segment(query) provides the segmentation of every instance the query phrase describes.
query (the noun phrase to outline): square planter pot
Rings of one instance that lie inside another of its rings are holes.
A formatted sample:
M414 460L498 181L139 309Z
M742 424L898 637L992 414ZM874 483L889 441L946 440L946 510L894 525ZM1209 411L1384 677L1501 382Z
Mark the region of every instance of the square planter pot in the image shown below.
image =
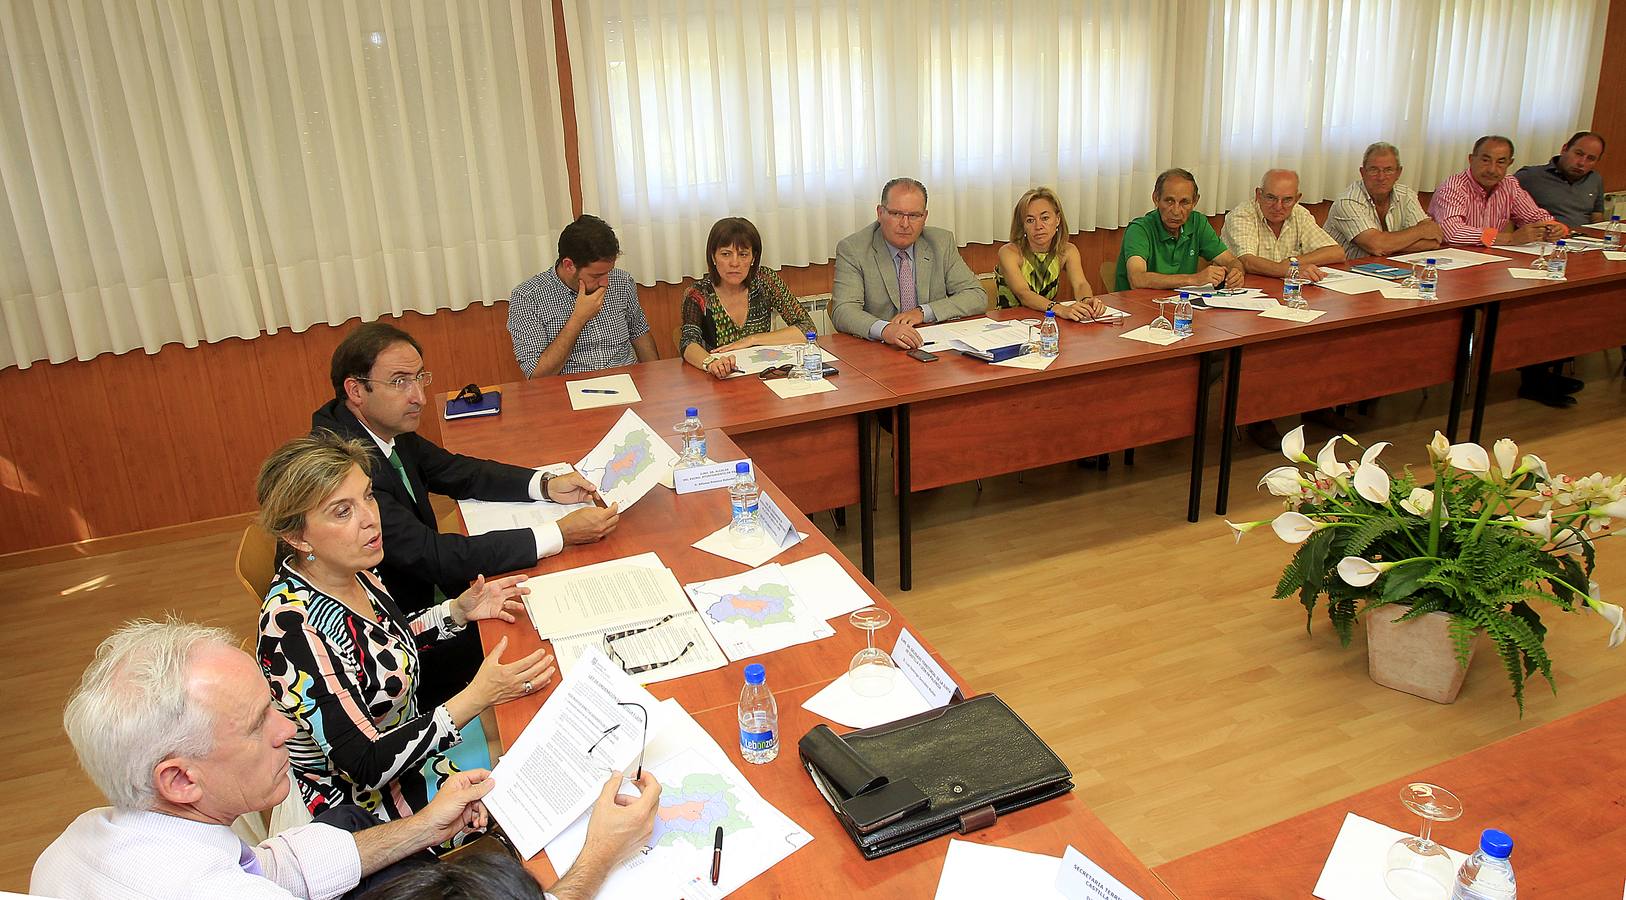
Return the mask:
M1458 695L1466 674L1466 667L1458 665L1449 631L1450 616L1442 612L1434 612L1410 621L1398 623L1392 621L1407 612L1406 606L1390 605L1364 613L1368 642L1369 676L1378 684L1443 704L1452 703ZM1470 663L1478 642L1477 635L1468 655Z

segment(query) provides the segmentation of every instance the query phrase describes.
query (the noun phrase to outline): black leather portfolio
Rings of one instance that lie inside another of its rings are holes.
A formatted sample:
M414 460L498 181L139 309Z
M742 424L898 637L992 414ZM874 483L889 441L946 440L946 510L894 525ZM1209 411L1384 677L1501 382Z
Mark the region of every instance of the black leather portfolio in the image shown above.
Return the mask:
M992 825L999 816L1064 794L1072 790L1071 773L1049 747L996 695L984 694L909 718L840 736L821 724L799 741L799 753L809 775L865 858L871 860L952 832L966 833Z

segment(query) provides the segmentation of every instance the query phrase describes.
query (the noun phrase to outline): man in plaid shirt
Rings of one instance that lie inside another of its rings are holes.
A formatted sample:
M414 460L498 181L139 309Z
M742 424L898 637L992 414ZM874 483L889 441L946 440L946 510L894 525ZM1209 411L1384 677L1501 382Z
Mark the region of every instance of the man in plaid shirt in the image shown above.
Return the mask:
M516 359L527 377L588 372L659 359L631 274L614 266L621 249L612 228L596 216L583 215L560 232L556 264L514 288L509 299L508 324Z

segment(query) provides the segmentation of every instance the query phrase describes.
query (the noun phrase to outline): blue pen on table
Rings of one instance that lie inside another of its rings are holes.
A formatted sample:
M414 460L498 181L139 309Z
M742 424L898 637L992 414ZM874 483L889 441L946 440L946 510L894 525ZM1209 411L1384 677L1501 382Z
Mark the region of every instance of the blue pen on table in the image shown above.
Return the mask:
M582 388L581 393L601 394L614 395L619 394L619 390L608 389Z

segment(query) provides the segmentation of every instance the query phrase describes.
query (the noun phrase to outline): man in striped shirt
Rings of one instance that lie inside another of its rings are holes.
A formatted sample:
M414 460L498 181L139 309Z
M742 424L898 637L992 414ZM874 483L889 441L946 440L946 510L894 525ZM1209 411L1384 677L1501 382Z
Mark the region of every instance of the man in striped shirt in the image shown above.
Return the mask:
M1499 135L1487 135L1478 139L1468 159L1468 169L1443 181L1432 196L1429 214L1439 225L1446 243L1461 245L1518 245L1564 237L1569 231L1534 200L1516 179L1506 177L1514 156L1512 139Z

